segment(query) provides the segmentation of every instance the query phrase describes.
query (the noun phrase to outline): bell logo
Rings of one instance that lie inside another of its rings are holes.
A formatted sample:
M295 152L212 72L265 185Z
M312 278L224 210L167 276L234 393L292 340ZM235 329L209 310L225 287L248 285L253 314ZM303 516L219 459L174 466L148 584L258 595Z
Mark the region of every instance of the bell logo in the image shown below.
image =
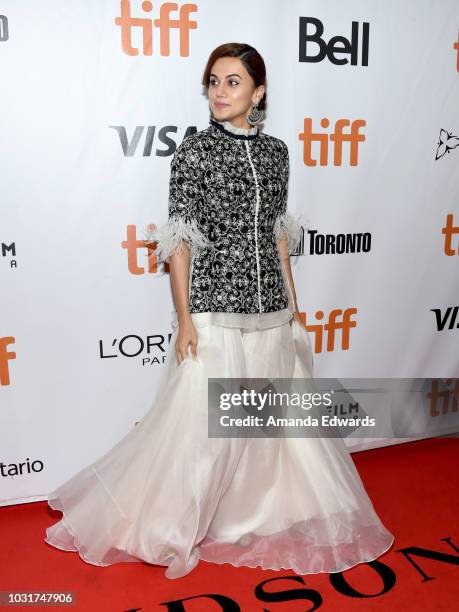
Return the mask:
M178 10L178 4L173 2L164 2L159 9L159 18L139 17L133 17L131 13L131 0L120 0L121 16L115 17L115 24L121 28L121 39L122 49L126 55L139 56L139 49L132 46L132 28L138 28L142 29L142 52L145 57L153 55L154 42L153 31L154 27L159 29L159 50L161 56L170 56L170 30L174 28L179 30L179 53L181 57L189 57L189 29L197 29L197 21L190 21L190 13L197 12L197 4L184 4L180 7L178 19L171 19L170 13ZM151 13L153 9L153 3L146 0L140 5L145 13Z
M303 140L303 156L304 164L308 166L317 166L317 160L312 158L312 143L316 141L320 143L319 154L319 162L320 166L329 166L329 148L332 148L333 154L333 165L338 166L342 166L343 148L343 142L349 142L349 165L354 166L358 165L358 143L365 141L365 136L359 133L360 128L367 125L365 120L357 120L351 121L347 119L339 119L335 122L334 131L330 134L314 132L312 126L312 118L304 118L304 131L299 134L299 140ZM328 128L330 123L327 118L323 118L320 123L322 128ZM343 128L351 126L350 132L345 133Z
M323 39L324 27L323 23L319 19L311 17L299 17L299 62L318 63L323 61L326 57L333 65L343 65L350 64L354 66L358 65L359 59L359 22L352 20L351 31L351 36L350 40L343 36L334 36L327 42ZM368 66L369 48L369 22L363 22L361 39L360 60L362 66ZM313 33L307 34L308 25L311 25L314 29ZM307 54L310 46L316 54ZM350 59L341 56L350 56Z
M7 347L15 342L15 337L0 337L0 386L10 385L9 360L16 359L16 353L12 351L8 351Z

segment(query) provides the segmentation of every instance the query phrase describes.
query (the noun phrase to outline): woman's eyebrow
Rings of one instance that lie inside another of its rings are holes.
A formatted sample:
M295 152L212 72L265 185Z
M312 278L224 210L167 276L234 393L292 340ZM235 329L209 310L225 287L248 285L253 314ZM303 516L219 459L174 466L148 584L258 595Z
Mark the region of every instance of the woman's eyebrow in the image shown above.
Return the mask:
M226 75L226 77L235 76L236 76L242 79L242 78L239 74L235 73L231 73L231 74ZM214 73L211 73L210 76L214 76L218 78Z

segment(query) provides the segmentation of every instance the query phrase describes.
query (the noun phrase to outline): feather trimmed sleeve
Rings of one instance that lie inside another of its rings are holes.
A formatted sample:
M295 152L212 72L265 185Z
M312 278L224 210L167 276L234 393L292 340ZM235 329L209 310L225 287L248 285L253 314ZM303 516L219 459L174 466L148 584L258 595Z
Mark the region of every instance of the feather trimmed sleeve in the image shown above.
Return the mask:
M289 169L289 154L287 145L283 142L282 189L279 213L276 218L274 228L274 233L276 240L287 239L288 243L288 251L290 255L295 254L301 243L303 233L303 229L300 217L295 217L288 211L287 204Z
M172 159L170 166L168 215L168 221L156 230L152 231L148 225L147 230L147 240L150 242L155 241L157 245L155 253L159 261L169 262L173 253L183 251L184 241L188 244L192 251L211 246L211 243L198 224L199 211L203 201L200 160L200 149L198 140L187 136L177 148Z

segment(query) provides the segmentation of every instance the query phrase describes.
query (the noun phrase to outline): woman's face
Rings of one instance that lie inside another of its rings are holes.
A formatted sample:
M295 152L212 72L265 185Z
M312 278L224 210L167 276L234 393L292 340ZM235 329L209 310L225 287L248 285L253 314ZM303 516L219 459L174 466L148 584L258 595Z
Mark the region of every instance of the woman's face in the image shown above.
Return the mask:
M247 71L239 58L229 57L222 57L217 60L212 67L208 87L208 95L211 109L216 119L222 121L228 120L237 127L247 128L251 127L246 118L252 110L252 105L261 100L264 93L264 86L255 87L254 81Z

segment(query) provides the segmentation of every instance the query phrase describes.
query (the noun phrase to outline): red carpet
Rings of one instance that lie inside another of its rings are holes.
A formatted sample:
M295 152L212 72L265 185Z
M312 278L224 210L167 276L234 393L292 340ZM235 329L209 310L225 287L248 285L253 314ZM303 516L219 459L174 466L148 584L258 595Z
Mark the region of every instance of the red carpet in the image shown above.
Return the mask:
M75 591L77 602L75 606L10 606L16 610L68 609L89 612L161 611L174 612L303 612L319 609L333 611L452 611L459 607L459 438L438 438L356 453L352 455L377 512L386 526L395 536L394 546L375 562L359 565L341 574L298 576L287 570L280 572L212 564L201 561L195 570L182 579L170 580L164 577L164 568L143 563L126 563L103 568L85 564L77 554L54 549L44 542L45 529L62 515L49 510L46 501L0 508L1 564L0 591Z

